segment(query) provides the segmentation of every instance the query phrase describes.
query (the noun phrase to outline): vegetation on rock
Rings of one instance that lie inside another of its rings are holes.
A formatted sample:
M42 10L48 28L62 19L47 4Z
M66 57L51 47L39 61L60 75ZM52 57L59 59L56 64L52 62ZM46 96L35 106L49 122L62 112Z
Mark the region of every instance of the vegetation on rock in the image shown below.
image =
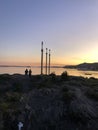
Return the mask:
M18 128L17 124L18 124L20 120L24 125L23 129L26 130L33 130L31 129L38 130L53 130L77 130L75 129L84 130L97 130L98 128L98 123L97 125L98 119L98 79L92 78L87 78L71 76L68 76L67 72L63 72L60 77L54 74L56 73L53 73L49 75L39 75L31 76L30 78L26 76L17 74L13 75L0 75L0 130L17 130Z

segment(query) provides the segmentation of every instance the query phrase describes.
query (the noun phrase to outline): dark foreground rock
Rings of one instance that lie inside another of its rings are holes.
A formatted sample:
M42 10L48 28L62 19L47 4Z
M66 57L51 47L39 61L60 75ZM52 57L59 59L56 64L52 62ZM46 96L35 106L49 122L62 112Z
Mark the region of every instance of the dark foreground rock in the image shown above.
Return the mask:
M0 75L0 130L18 130L18 122L22 122L24 126L23 126L22 130L84 130L98 130L98 123L97 125L98 119L98 79L92 78L89 79L81 77L71 77L66 76L65 78L61 76L49 75L51 76L42 76L38 75L30 77L22 75L17 74L13 75L9 75L5 74L7 75Z

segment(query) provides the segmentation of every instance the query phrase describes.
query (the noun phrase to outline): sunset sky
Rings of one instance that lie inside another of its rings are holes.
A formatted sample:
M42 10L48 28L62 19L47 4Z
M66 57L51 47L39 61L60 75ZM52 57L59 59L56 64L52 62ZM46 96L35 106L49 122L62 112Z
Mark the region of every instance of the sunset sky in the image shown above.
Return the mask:
M39 65L40 61L40 55L41 41L45 42L44 43L44 60L45 58L45 49L46 47L50 49L51 49L51 60L52 64L59 65L78 64L84 62L98 62L98 0L0 0L0 65Z

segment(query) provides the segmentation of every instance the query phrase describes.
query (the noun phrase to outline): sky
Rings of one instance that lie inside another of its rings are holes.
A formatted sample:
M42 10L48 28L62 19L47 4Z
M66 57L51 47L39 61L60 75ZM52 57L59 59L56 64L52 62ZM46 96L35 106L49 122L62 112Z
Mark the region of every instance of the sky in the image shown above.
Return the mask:
M43 40L44 46L44 63L45 61L45 50L46 48L51 49L51 64L56 65L63 65L78 64L84 62L98 62L98 0L0 0L0 65L36 65L40 65L40 55L41 43Z

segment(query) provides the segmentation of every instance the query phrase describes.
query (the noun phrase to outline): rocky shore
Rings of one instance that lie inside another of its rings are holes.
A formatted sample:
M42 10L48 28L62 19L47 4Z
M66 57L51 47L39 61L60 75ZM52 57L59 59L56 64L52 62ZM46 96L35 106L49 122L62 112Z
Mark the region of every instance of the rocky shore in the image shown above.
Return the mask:
M61 76L57 76L53 73L48 76L46 75L40 76L42 75L36 75L29 77L24 75L16 74L13 75L5 74L0 75L0 130L18 130L18 123L22 121L23 125L22 130L98 130L98 79L92 78L85 78L81 77L69 76L65 73L61 74Z

